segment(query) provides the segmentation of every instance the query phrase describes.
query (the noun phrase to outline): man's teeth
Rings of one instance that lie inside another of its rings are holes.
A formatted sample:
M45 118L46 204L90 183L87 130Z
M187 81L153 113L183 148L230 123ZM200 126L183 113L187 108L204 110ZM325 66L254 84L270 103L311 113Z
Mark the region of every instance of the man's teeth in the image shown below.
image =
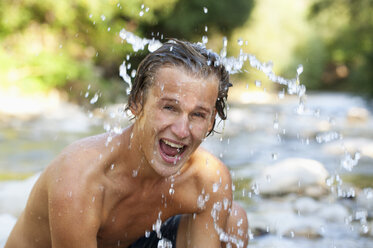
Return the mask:
M165 139L161 140L166 144L174 148L181 149L185 146L182 145L173 143L167 140L163 140Z

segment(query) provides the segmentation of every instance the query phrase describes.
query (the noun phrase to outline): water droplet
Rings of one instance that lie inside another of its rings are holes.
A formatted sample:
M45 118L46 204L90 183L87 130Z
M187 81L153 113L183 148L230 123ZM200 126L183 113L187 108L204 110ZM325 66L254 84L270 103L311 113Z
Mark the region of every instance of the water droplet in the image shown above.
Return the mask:
M101 20L103 21L107 20L106 19L105 15L101 15Z
M206 15L208 12L208 8L204 7L203 6L203 11Z
M89 94L89 92L86 92L85 94L85 98L88 98Z
M115 166L114 162L113 165L112 163L110 169L113 170Z
M204 198L203 195L199 195L197 201L197 206L200 208L204 208L205 204Z
M153 52L162 46L162 43L159 41L154 39L150 41L149 40L148 48L149 52Z
M116 221L116 217L115 216L112 218L112 222L115 222Z
M203 44L207 44L208 42L208 37L207 36L203 36L202 38L202 42Z
M298 65L297 69L296 72L297 70L297 75L300 75L303 71L303 66L301 63L300 65Z
M111 29L111 27L108 27L107 31L110 31Z
M278 153L272 153L272 160L277 160L278 158Z
M92 18L93 16L93 14L91 14L90 13L89 18Z
M95 201L95 196L93 196L92 199L92 203L96 202Z
M135 78L136 74L136 70L133 69L131 72L131 77L134 78Z
M148 6L145 10L145 12L148 12L149 11L149 7Z
M169 194L172 195L174 194L175 190L172 188L169 189Z
M172 242L169 240L165 238L163 238L159 240L157 246L157 248L172 248Z
M141 17L144 15L144 11L140 11L139 14L140 18Z
M271 181L271 176L270 175L266 175L266 180L269 184Z
M273 128L277 130L279 128L279 124L278 120L275 120L273 124Z
M141 9L144 9L145 5L143 3L141 6Z
M208 26L205 26L205 30L204 28L205 32L208 32Z
M278 95L279 99L283 99L285 97L285 93L284 88L283 90L278 92Z
M213 186L213 191L214 193L217 192L220 186L220 184L216 183L214 183Z
M68 193L68 197L70 197L71 199L72 195L72 191L69 191Z
M242 38L239 38L237 41L238 45L241 46L243 45L243 41Z
M353 168L357 165L360 158L360 153L358 152L356 152L354 157L353 157L348 153L345 154L341 160L340 164L341 164L342 167L348 171L352 171Z
M97 93L95 93L94 97L90 100L90 104L93 104L97 102L99 97Z
M133 170L132 173L132 177L136 177L138 174L138 170Z
M368 233L369 231L369 227L366 225L362 225L362 230L364 234Z
M145 232L145 237L148 238L150 237L150 234L151 232L147 230Z

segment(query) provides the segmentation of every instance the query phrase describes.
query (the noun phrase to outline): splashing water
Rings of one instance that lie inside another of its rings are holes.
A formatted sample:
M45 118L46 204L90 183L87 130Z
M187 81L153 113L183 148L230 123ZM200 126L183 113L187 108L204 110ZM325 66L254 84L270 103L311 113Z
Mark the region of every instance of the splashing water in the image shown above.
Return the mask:
M156 232L158 239L161 239L162 238L161 227L162 223L161 216L162 214L161 210L158 214L158 217L156 221L152 226L152 230Z
M129 94L132 88L132 84L131 77L127 74L127 70L126 63L124 60L123 62L120 66L119 70L119 74L128 85L127 91L126 91L128 96L128 94Z
M131 44L134 51L135 52L139 51L140 50L144 50L145 46L149 44L148 48L149 52L152 52L162 46L162 43L154 38L152 39L141 38L128 31L124 29L122 29L119 34L120 38L124 40L129 44Z
M223 47L220 53L220 60L217 64L222 63L230 74L234 74L242 72L243 65L248 61L250 66L264 73L270 81L282 85L287 86L287 93L291 95L298 95L301 107L298 109L298 113L303 113L304 108L303 103L303 97L306 92L305 86L301 84L299 78L303 70L303 65L298 65L296 72L296 78L291 79L287 79L277 75L273 71L273 64L271 61L267 62L261 62L254 55L242 52L242 49L237 57L227 57L227 49L228 41L227 37L223 37ZM122 29L118 35L129 44L132 45L133 51L136 52L140 50L144 50L147 44L149 52L153 52L163 44L154 38L152 39L141 38L130 32L124 29ZM125 81L131 88L130 78L124 70L125 68L125 63L124 61L120 68L120 74ZM208 36L202 36L202 44L206 44L208 41ZM239 39L239 44L243 44L243 40ZM255 85L261 86L260 80Z

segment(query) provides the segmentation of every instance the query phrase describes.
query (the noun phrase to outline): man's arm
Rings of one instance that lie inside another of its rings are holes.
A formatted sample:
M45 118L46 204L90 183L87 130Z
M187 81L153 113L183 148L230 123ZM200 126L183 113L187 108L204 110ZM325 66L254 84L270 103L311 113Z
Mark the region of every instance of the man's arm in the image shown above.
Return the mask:
M95 186L96 184L90 181L88 176L83 173L77 172L65 167L65 169L58 169L58 177L52 176L48 188L48 199L49 219L52 247L57 248L61 247L78 248L84 247L91 248L97 248L97 233L101 223L100 212L102 201L102 192Z
M231 187L232 183L228 169L219 161L216 159L213 164L211 160L209 168L200 171L204 178L205 184L204 182L203 193L198 198L197 204L201 211L193 215L189 215L183 218L180 224L181 228L180 232L182 237L178 243L181 247L208 247L216 248L222 246L222 241L227 240L226 226L232 202L232 191Z

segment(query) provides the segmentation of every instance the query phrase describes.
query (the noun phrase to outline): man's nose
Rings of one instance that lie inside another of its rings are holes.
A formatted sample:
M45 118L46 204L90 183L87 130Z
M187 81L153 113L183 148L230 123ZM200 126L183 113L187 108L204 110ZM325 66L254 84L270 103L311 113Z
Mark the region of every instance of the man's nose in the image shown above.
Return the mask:
M187 138L190 134L190 128L188 116L184 115L181 115L173 124L171 128L171 130L177 138L182 139Z

